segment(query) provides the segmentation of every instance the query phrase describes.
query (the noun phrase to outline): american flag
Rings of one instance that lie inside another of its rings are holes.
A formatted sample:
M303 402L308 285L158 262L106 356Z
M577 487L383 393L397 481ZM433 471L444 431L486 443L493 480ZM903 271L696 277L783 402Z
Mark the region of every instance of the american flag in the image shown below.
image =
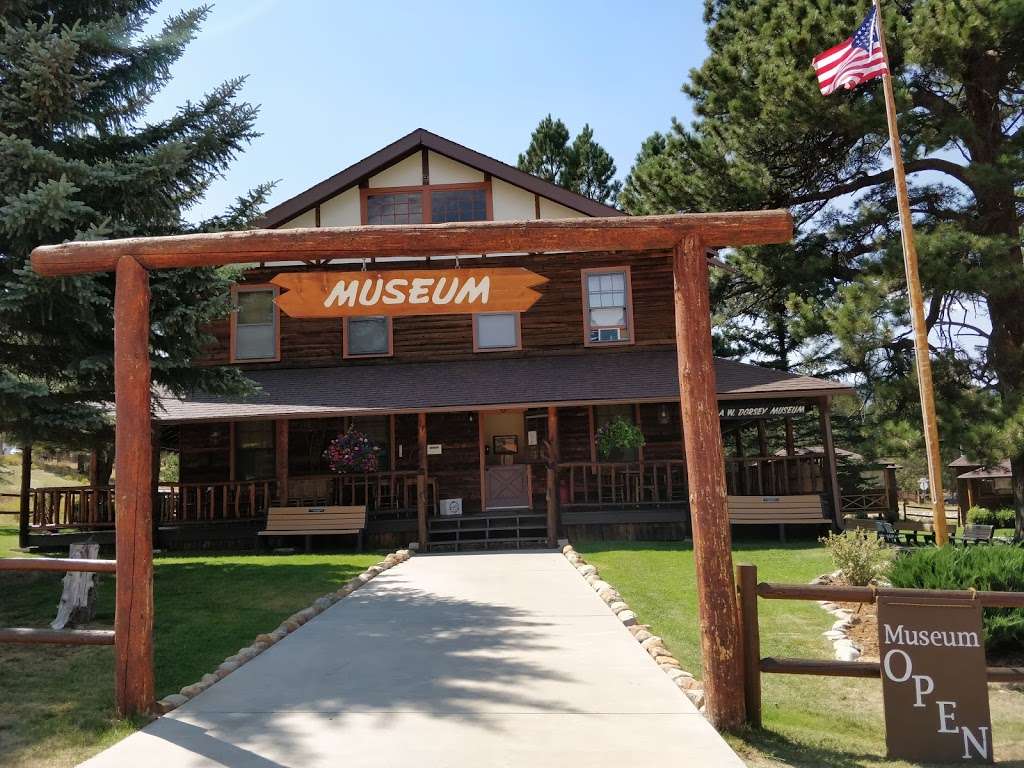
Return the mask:
M841 86L849 90L866 81L884 75L888 70L882 53L881 40L876 16L877 8L874 4L862 23L851 38L819 54L812 60L817 76L820 90L823 95L829 95Z

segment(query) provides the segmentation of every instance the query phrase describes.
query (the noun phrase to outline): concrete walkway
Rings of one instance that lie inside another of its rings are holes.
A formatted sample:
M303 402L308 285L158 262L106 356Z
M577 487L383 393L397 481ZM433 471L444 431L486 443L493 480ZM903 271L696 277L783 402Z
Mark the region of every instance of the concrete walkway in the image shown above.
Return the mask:
M559 553L543 552L417 556L381 575L179 709L83 764L91 768L194 768L212 766L236 768L381 768L385 766L543 767L577 764L595 768L620 768L625 765L732 767L744 765Z

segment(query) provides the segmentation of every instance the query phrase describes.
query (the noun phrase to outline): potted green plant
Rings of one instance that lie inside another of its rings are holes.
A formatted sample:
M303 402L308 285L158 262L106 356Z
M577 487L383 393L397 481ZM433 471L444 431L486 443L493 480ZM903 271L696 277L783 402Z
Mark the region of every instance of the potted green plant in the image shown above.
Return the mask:
M635 450L645 446L645 438L639 427L619 416L604 424L598 429L595 437L598 454L603 460L627 450Z

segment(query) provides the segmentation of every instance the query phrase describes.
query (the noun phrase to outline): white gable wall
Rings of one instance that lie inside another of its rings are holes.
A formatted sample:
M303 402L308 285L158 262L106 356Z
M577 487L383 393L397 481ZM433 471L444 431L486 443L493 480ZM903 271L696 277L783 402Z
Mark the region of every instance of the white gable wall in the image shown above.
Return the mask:
M540 218L545 219L554 219L583 217L586 215L543 197L540 197Z
M422 186L422 160L420 152L416 152L410 156L386 168L379 173L369 178L368 183L370 187Z
M315 211L312 209L280 225L279 228L285 229L288 228L293 228L316 227L316 222Z
M357 226L361 224L360 192L358 187L352 187L322 203L320 207L321 211L321 226L330 227Z
M536 219L536 208L535 197L533 193L498 179L492 177L492 199L494 220L501 221Z
M429 175L431 184L479 183L484 181L484 173L478 170L432 151L428 151Z

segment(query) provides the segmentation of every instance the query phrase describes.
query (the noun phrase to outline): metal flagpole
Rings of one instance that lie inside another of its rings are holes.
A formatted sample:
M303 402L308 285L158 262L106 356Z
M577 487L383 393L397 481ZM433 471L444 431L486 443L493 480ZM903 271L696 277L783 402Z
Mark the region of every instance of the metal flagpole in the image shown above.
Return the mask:
M887 71L882 76L885 98L886 112L902 237L902 246L914 337L915 353L933 513L933 523L936 544L943 547L948 540L941 469L941 462L929 349L923 304L923 295L919 277L918 259L914 242L912 223L898 128L889 61L883 27L880 0L874 0L881 50Z

